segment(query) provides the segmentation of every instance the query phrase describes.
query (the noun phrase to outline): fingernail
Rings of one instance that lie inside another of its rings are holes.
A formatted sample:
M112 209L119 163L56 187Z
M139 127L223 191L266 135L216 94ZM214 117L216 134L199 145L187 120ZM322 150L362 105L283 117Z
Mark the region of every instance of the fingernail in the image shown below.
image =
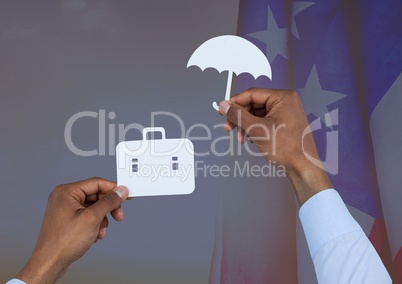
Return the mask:
M119 195L120 198L124 198L128 196L128 189L124 186L120 186L116 188L115 191L117 195Z
M238 141L241 145L242 142L242 136L240 131L237 132Z
M222 114L226 115L231 105L230 105L228 101L222 101L219 106L219 110Z
M101 233L103 237L104 237L106 233L106 229L108 228L104 227L101 229Z

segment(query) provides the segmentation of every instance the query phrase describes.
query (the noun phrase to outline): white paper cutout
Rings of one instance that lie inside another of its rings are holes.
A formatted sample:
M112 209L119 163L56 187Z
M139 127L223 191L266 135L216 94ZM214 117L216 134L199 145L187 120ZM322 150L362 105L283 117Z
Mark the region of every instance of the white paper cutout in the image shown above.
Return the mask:
M129 190L129 197L140 196L172 195L185 194L189 194L193 192L195 188L194 147L192 142L188 138L178 139L166 139L165 134L165 129L161 127L143 128L143 140L120 142L116 147L117 184L126 186ZM147 134L158 132L162 134L161 139L147 139Z
M228 77L225 100L229 100L233 73L237 75L244 73L249 73L256 79L260 76L266 76L270 79L272 79L272 74L271 67L265 55L259 48L249 41L239 36L228 35L224 35L210 39L197 48L188 61L187 68L191 66L197 66L203 71L207 68L214 68L220 73L224 71L228 71ZM217 102L213 102L213 107L217 110L219 110Z

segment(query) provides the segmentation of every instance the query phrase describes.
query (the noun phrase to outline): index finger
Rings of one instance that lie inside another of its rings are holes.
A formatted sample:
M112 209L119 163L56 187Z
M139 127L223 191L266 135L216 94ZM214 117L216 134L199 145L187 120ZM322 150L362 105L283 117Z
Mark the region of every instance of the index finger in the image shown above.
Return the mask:
M98 195L102 195L107 193L115 189L117 185L115 182L100 178L96 177L89 179L69 184L69 185L79 189L86 195L84 196Z
M263 89L259 89L251 88L232 97L230 100L235 103L247 109L255 108L253 109L269 108L277 101L278 95L282 92L281 90Z

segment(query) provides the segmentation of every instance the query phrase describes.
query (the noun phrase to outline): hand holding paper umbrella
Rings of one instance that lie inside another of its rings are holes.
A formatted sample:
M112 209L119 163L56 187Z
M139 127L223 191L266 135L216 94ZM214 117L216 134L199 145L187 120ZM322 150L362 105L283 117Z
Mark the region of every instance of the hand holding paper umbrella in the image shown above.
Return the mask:
M225 100L229 100L233 73L237 75L244 73L250 73L255 79L261 76L266 76L271 79L272 74L270 65L266 57L261 51L261 50L249 41L241 37L230 35L225 35L213 38L207 41L197 48L188 61L187 68L191 66L198 66L203 71L207 68L215 68L219 72L228 71L228 77ZM218 105L215 101L212 106L217 110L219 110Z

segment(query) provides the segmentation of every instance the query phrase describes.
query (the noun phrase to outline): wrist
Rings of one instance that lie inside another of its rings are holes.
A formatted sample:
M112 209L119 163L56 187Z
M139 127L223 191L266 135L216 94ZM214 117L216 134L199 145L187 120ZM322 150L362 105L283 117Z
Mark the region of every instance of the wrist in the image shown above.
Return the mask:
M300 206L301 206L310 198L317 193L326 189L333 187L324 169L310 163L298 168L294 168L288 172L288 176L293 186Z
M63 272L63 268L54 260L44 254L39 254L41 253L34 252L22 270L17 274L16 278L30 284L43 283L55 283L59 278Z

